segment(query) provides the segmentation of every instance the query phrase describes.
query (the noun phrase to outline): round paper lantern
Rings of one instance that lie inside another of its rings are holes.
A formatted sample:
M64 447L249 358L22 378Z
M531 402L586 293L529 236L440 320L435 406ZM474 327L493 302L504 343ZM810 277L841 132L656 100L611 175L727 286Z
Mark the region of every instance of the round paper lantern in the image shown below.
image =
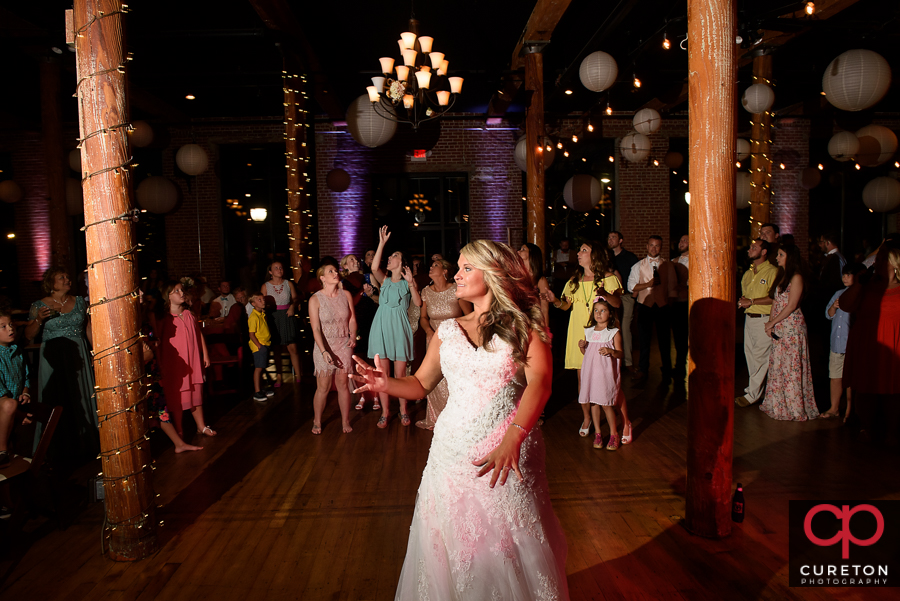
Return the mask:
M594 208L599 202L602 196L602 184L597 179L590 175L586 174L578 174L569 179L564 187L563 196L568 207L573 210L581 212L586 212Z
M634 116L633 121L633 125L636 131L641 134L648 135L656 131L660 128L661 120L659 113L655 109L645 108L637 112Z
M818 186L821 181L821 172L815 167L807 167L800 172L799 179L800 185L803 189L810 190Z
M860 144L860 148L856 155L858 163L865 166L876 166L887 162L896 152L898 145L898 139L895 133L889 128L878 125L869 125L858 130L856 134Z
M750 154L751 148L750 142L747 140L742 138L738 138L736 144L736 156L738 161L742 161L747 158Z
M351 182L351 177L349 173L342 169L337 168L330 171L326 177L326 185L331 191L338 192L346 191L349 187Z
M514 161L521 171L527 171L526 164L527 156L526 158L527 148L526 138L524 135L517 143L514 154ZM549 152L545 147L541 152L544 159L544 169L548 168L554 162L556 149L551 143Z
M774 91L767 84L753 84L746 89L742 97L742 105L749 113L756 114L767 112L772 106L775 98Z
M144 147L148 146L153 142L154 134L152 127L146 121L136 121L132 123L132 129L129 133L131 144L136 147Z
M181 171L188 175L195 176L201 174L208 168L209 162L207 153L203 148L195 144L187 144L179 149L175 157L177 165Z
M157 176L153 176L147 178L141 182L136 191L137 201L140 207L152 213L159 214L169 213L176 205L178 200L178 190L175 184L163 177Z
M891 71L888 62L880 55L870 50L854 49L843 53L834 59L827 67L822 80L822 87L827 100L838 109L849 111L860 111L872 106L881 100L889 88L891 80Z
M876 212L888 212L893 210L900 206L900 182L889 177L877 177L868 183L863 190L862 197L866 206Z
M671 151L667 152L664 158L664 164L671 169L677 169L683 164L684 158L682 154L675 151Z
M646 159L649 155L651 147L650 139L645 135L638 133L631 133L622 138L619 146L622 156L627 160L631 162L638 162Z
M836 134L829 140L828 147L828 152L831 157L838 161L844 162L849 160L859 151L860 145L859 140L853 132L841 131Z
M736 209L743 209L749 207L750 205L752 190L750 173L741 171L736 175Z
M74 178L66 178L66 206L67 214L71 216L82 214L84 211L82 182Z
M579 69L579 76L582 83L587 89L596 92L600 92L607 89L612 86L615 82L618 72L617 64L612 56L602 51L597 51L588 55L582 62Z
M361 95L348 107L347 116L348 128L353 138L361 144L371 148L383 145L392 138L397 128L397 122L382 117L376 113L372 103L367 95Z
M72 171L81 174L81 156L80 149L73 149L68 155L68 163Z
M22 199L24 195L22 188L14 180L6 180L0 183L0 200L7 203L15 203Z

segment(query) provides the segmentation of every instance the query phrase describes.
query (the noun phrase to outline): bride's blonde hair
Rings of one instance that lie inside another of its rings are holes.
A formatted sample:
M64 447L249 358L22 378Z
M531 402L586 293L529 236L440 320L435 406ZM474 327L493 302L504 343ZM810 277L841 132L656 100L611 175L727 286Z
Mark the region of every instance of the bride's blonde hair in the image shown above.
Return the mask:
M515 251L505 244L484 240L477 240L465 246L460 252L472 266L482 271L485 285L493 293L493 300L487 312L481 316L479 327L482 343L486 350L492 351L489 344L495 334L512 347L512 356L518 365L526 365L530 335L533 331L543 342L550 343L550 337L543 322L539 298L526 265Z

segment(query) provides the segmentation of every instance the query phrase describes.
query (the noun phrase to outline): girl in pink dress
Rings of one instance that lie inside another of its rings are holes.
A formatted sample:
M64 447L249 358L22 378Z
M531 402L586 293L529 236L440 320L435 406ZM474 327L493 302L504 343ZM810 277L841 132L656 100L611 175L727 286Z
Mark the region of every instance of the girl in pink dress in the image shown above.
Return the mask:
M176 431L183 439L183 410L191 411L198 430L205 435L214 437L217 433L204 422L202 407L202 390L204 379L204 369L210 365L209 357L205 341L191 312L185 309L185 294L181 282L172 282L166 287L163 297L168 309L159 324L159 362L161 374L161 381L166 399L167 408L172 417Z
M585 332L585 338L578 343L583 356L581 390L579 396L579 404L590 404L595 433L594 448L603 448L602 434L600 432L600 408L602 407L610 427L610 436L606 449L613 451L618 449L620 442L616 422L616 406L620 408L623 418L623 433L620 444L630 444L632 440L632 427L627 414L627 403L621 388L621 360L623 356L622 335L618 328L616 313L611 304L601 297L595 297L593 301L592 314Z

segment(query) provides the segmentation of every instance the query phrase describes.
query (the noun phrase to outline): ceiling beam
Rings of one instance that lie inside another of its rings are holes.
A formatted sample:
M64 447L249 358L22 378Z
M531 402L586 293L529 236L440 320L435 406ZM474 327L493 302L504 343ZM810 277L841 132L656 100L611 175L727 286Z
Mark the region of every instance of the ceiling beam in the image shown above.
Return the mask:
M516 72L524 67L524 59L521 51L527 43L537 41L549 41L555 28L570 4L572 0L537 0L535 7L513 51L509 70ZM494 93L489 103L487 112L488 116L502 116L506 111L524 82L524 77L519 73L512 73L503 77L503 88Z
M332 120L343 120L346 112L330 84L308 39L304 33L299 20L286 0L249 0L251 5L265 24L270 30L282 33L287 38L282 41L281 48L286 60L296 64L307 74L307 78L313 85L313 96L318 104L329 116Z

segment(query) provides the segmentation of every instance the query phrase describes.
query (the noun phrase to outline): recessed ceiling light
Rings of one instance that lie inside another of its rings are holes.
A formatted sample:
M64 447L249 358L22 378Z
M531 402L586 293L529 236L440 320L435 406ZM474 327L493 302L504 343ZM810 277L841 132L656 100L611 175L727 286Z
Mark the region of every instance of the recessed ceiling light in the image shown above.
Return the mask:
M566 89L568 90L565 90L565 94L568 95L572 95L573 93L574 92L570 89Z
M193 100L196 98L193 94L189 94L184 97L189 100Z

